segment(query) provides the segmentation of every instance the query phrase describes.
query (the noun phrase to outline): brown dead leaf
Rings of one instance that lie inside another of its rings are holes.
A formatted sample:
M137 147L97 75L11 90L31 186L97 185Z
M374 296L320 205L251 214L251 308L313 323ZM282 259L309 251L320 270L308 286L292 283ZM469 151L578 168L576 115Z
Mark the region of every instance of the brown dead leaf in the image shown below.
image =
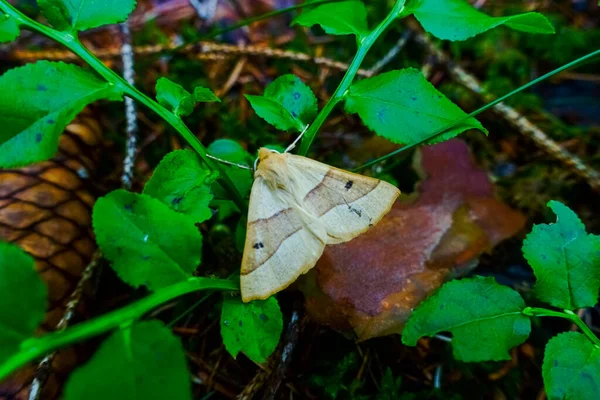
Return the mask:
M452 140L423 148L415 154L414 167L422 178L417 193L401 197L380 223L366 233L347 243L327 247L323 256L312 271L300 280L298 285L305 295L308 313L314 320L341 330L353 329L360 340L395 333L400 333L413 308L433 291L451 278L469 272L477 263L477 257L520 230L525 222L524 216L493 198L493 186L486 173L476 166L465 143L459 140Z

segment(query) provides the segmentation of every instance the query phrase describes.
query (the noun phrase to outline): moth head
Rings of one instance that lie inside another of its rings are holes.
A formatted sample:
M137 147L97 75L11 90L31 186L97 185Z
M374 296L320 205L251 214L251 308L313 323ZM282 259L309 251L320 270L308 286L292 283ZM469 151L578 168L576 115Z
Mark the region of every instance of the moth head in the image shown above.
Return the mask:
M288 166L286 160L286 153L281 154L281 153L265 148L260 148L259 151L258 164L255 170L255 178L261 177L269 184L276 188L286 188L290 176Z

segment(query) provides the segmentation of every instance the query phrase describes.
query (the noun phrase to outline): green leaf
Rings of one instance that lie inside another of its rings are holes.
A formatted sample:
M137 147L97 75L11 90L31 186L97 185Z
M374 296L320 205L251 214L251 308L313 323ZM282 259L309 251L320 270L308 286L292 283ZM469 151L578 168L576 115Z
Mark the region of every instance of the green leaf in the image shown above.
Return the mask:
M207 150L209 154L220 159L234 163L251 167L255 159L238 143L232 140L226 139L219 139L210 144ZM233 166L225 165L225 172L232 181L243 198L249 195L253 182L252 171ZM218 199L229 199L227 192L221 187L219 183L215 182L212 187L213 192Z
M39 62L10 70L0 77L0 119L0 167L4 168L20 166L50 158L57 152L59 137L68 123L87 105L102 98L119 99L120 95L112 84L102 81L80 67L60 62L39 61Z
M133 0L104 0L100 1L94 0L38 0L38 4L44 15L48 20L56 29L64 31L80 31L105 25L118 23L126 20L135 7L137 1Z
M196 223L201 223L211 218L212 214L209 204L213 198L209 185L216 179L216 175L203 168L196 154L190 150L177 150L166 155L157 167L144 188L143 193L160 200L174 210L187 215Z
M16 20L16 19L8 15L0 16L0 43L6 42L10 42L14 40L19 36L20 32L19 25Z
M346 98L345 108L348 113L358 113L365 124L379 135L384 137L396 143L413 144L428 138L432 134L465 117L466 113L448 99L431 84L425 78L417 69L406 69L387 72L371 78L360 81L352 85ZM464 122L427 143L438 143L449 139L469 129L479 129L487 134L487 130L473 117Z
M47 289L34 268L34 260L15 245L0 242L0 360L5 360L11 355L17 352L21 343L32 336L39 325L43 322L45 313L47 293Z
M195 102L194 97L180 85L166 78L162 77L158 79L156 85L157 101L162 105L177 115L184 116L190 115L194 111Z
M306 27L310 27L316 24L320 25L326 33L334 35L342 35L355 34L358 40L368 35L369 31L367 21L367 11L362 1L345 1L329 4L324 4L304 12L293 20L292 25L298 24Z
M600 288L600 237L586 233L585 227L575 213L563 204L557 201L552 201L547 204L557 216L557 222L553 224L547 224L535 225L524 241L523 246L523 254L533 269L537 279L534 289L535 295L541 300L559 308L572 310L578 308L594 306L598 301L598 292Z
M577 332L566 332L558 335L550 340L546 346L542 370L545 388L549 400L594 400L600 398L600 349L596 347L583 335Z
M221 334L227 350L235 359L240 351L253 361L260 363L264 362L277 346L283 327L282 316L276 297L271 297L266 300L258 300L247 303L243 303L239 297L230 297L224 299L221 317Z
M116 331L110 335L87 363L72 373L65 387L65 400L103 400L107 399L116 400L179 399L183 400L192 399L192 392L185 354L179 338L175 337L160 321L146 321L136 323L132 326Z
M144 194L131 193L124 190L116 190L99 199L93 208L93 225L98 245L105 257L112 262L112 267L125 282L135 287L144 285L153 290L187 280L199 264L202 250L202 237L193 220L182 214L175 212L162 202Z
M221 101L210 89L198 86L194 88L194 98L196 102L221 102Z
M448 282L438 291L419 305L409 319L402 334L403 344L414 346L419 338L425 336L431 336L447 330L453 334L452 346L455 359L471 362L493 360L510 360L509 349L524 342L529 335L531 326L529 318L521 313L526 306L519 293L510 288L500 285L492 278L475 277L470 279L465 279Z
M306 85L297 77L291 74L287 74L278 78L268 85L264 92L264 96L258 96L246 95L253 108L259 116L278 129L286 131L291 130L301 131L315 118L317 111L317 101L311 89Z
M555 30L551 24L543 15L534 12L504 17L491 17L479 11L463 0L421 0L414 2L410 10L420 22L425 30L440 39L455 41L464 40L487 31L500 25L505 25L513 29L530 33L554 34Z

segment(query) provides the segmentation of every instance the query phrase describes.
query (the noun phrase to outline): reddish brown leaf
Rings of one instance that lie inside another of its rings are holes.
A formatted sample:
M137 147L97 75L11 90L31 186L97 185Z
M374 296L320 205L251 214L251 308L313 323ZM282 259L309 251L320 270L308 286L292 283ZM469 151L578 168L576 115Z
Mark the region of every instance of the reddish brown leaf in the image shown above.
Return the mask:
M466 273L476 265L477 257L520 230L524 223L524 217L493 198L493 187L486 173L476 166L465 143L459 140L451 140L441 144L422 148L415 156L415 168L423 179L416 194L401 197L390 212L377 226L350 242L328 247L316 267L299 282L299 286L305 294L307 310L313 319L341 330L353 328L360 340L392 333L400 333L413 307L451 277Z

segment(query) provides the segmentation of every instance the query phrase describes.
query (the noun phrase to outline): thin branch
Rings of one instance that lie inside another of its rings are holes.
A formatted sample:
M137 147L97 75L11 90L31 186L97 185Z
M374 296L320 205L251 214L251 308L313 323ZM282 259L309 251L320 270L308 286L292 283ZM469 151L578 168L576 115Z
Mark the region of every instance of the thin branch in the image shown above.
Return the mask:
M135 101L130 96L125 96L125 111L127 123L126 130L126 150L123 168L123 173L121 178L122 184L125 189L131 189L132 185L133 175L135 161L137 138L139 129L138 125L136 107ZM129 22L127 20L121 24L122 38L121 54L123 69L123 75L128 84L134 86L135 75L133 55L133 49L131 43L131 35L129 27Z

